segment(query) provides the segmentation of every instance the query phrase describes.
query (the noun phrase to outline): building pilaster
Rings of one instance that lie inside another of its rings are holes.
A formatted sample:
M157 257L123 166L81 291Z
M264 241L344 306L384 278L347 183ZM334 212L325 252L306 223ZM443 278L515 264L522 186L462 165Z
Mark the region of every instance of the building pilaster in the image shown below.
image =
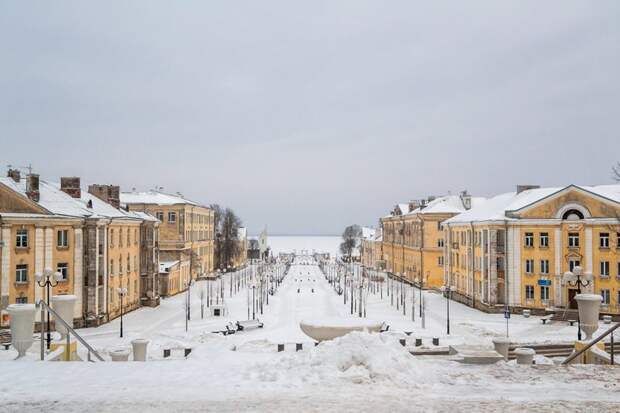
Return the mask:
M83 310L83 289L84 285L83 278L83 238L82 227L74 228L74 249L73 272L73 293L77 298L74 310L74 318L81 318Z
M10 274L11 265L10 258L11 257L10 253L12 245L11 238L11 229L10 225L2 225L0 235L1 266L0 267L0 323L2 320L4 311L9 304Z

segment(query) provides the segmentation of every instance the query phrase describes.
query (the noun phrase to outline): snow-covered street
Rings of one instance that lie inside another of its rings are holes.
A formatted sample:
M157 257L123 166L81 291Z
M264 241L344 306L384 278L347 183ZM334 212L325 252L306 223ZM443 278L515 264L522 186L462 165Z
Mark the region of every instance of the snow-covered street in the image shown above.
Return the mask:
M485 366L462 365L445 356L413 356L397 342L403 331L413 331L408 347L414 338L422 338L426 346L432 337L440 337L441 344L466 342L490 345L490 337L505 334L505 322L502 315L486 314L456 303L451 303L452 335L445 336L445 298L433 292L423 292L426 303L426 328L422 328L419 314L411 321L410 305L406 307L406 314L392 306L386 293L368 296L367 317L387 322L391 331L381 334L354 333L316 346L298 327L302 319L331 317L354 318L340 296L336 294L317 265L299 262L293 266L276 293L258 316L265 327L225 336L211 332L223 330L227 322L247 319L249 291L244 289L229 297L229 284L224 285L228 317L201 317L199 293L205 282L198 282L192 289L190 330L185 332L185 293L167 299L157 308L142 308L124 317L125 338L118 338L119 319L100 327L80 330L84 338L106 357L111 350L130 346L130 340L141 337L151 340L148 363L39 363L35 354L20 362L10 361L12 351L2 352L1 375L12 379L2 381L3 411L232 411L524 411L618 411L620 407L619 369L600 366L518 366L508 362ZM521 341L570 341L576 333L576 328L560 325L543 326L537 317L526 319L516 316L510 320L511 338ZM176 353L164 360L162 350L176 347L193 349L188 358ZM285 352L278 353L276 344L285 344ZM303 351L295 352L295 343L303 343Z

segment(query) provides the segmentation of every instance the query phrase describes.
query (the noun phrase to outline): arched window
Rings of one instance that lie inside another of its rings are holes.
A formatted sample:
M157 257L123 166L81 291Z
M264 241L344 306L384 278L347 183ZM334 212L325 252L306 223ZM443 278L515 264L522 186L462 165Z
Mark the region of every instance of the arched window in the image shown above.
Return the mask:
M576 209L570 209L563 214L562 217L563 220L574 221L580 220L584 219L584 216L582 212Z

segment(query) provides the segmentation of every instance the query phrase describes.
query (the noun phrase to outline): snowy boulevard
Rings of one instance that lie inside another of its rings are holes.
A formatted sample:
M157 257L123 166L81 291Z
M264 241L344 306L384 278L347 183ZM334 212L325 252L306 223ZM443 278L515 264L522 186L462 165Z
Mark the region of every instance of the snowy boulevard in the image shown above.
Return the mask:
M303 319L330 317L354 318L341 295L337 295L317 265L302 262L294 265L275 294L257 317L264 323L264 327L225 336L211 332L225 329L226 323L247 319L249 290L242 289L231 297L229 283L224 286L227 317L201 317L200 291L206 282L198 282L192 288L190 329L185 333L185 293L165 299L158 308L142 308L124 317L125 337L118 338L119 319L100 327L80 330L82 336L105 357L115 348L129 348L131 339L142 337L150 340L148 363L37 363L35 354L18 362L9 361L15 354L2 352L0 376L12 379L0 382L4 402L0 406L0 411L209 411L226 412L249 411L354 411L358 412L395 411L578 411L618 411L620 407L619 370L596 366L557 367L553 365L517 366L510 362L484 366L462 365L444 356L412 356L398 342L404 331L414 331L407 346L415 338L422 338L427 347L432 337L439 337L441 344L473 342L490 346L491 337L505 334L505 323L501 314L485 314L456 303L451 305L452 335L445 335L446 299L435 292L423 291L426 303L426 328L422 328L419 314L411 321L411 293L419 300L419 290L407 289L406 314L392 306L386 292L368 295L367 317L390 324L390 332L381 334L354 333L316 346L298 327ZM542 326L537 316L527 319L517 316L511 319L511 338L516 341L570 341L576 333L575 328L561 325ZM187 359L177 352L164 360L163 349L193 348ZM285 352L278 353L276 344L285 344ZM303 350L295 353L295 343L303 343Z

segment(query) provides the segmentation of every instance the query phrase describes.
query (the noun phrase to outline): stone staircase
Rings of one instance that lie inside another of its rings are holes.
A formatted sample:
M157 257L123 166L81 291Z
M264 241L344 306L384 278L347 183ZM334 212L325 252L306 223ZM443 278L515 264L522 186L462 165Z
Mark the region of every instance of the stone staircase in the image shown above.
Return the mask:
M568 357L572 352L574 348L574 343L563 343L559 344L510 344L508 358L511 359L517 359L514 350L519 347L525 347L534 349L537 355L541 355L549 358L558 357ZM615 343L614 348L614 355L620 363L620 343ZM605 345L606 352L611 354L611 345L608 341Z

